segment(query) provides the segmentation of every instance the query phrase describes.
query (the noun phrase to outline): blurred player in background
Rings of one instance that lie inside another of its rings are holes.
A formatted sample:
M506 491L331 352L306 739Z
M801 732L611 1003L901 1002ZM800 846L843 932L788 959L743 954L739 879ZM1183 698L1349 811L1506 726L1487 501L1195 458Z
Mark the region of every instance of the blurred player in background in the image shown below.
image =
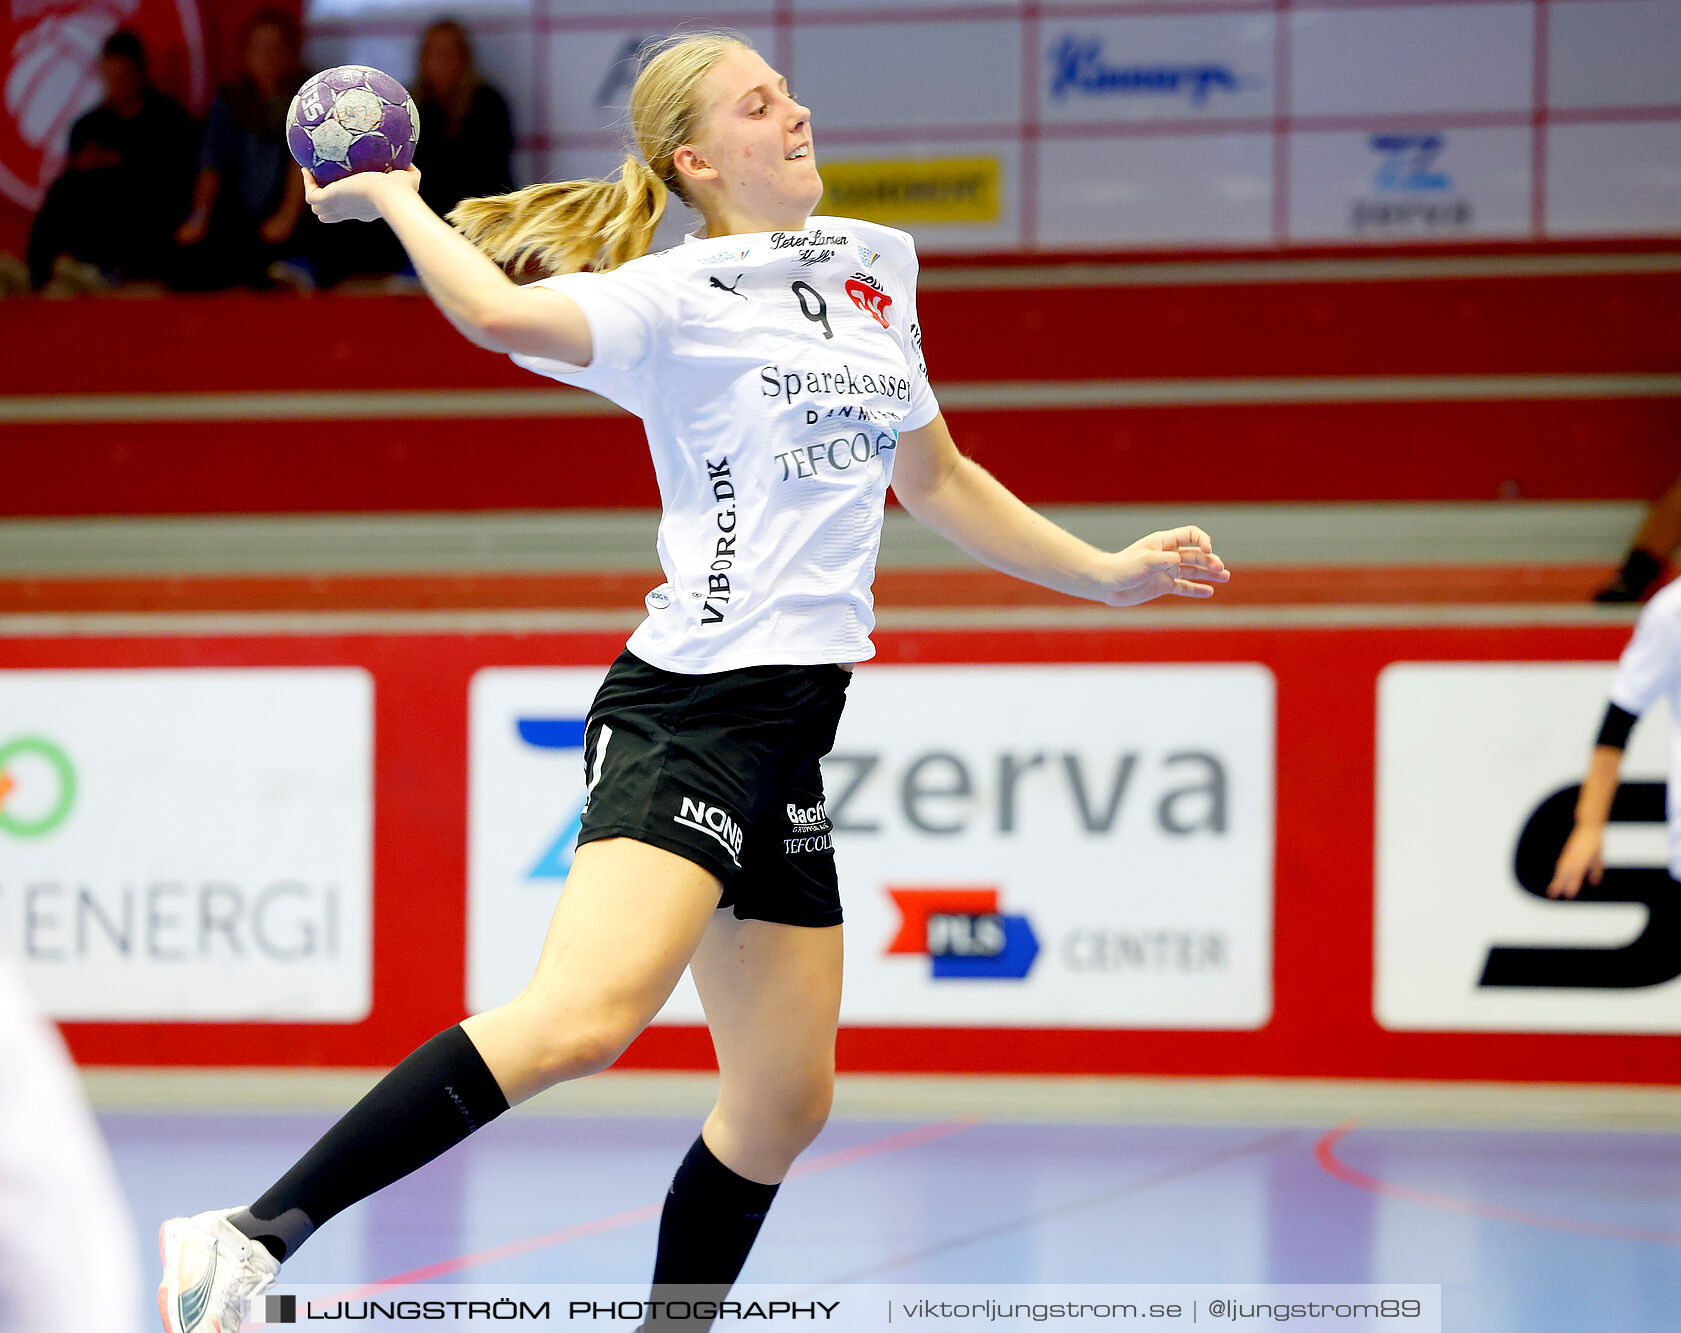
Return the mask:
M1661 579L1669 561L1681 547L1681 475L1669 489L1651 505L1622 566L1612 580L1597 592L1595 600L1604 603L1629 603L1641 601Z
M63 1333L71 1329L100 1333L136 1333L142 1288L132 1221L116 1181L102 1138L85 1102L76 1073L56 1029L36 1015L20 983L6 966L0 966L0 1333Z
M1659 698L1668 700L1672 720L1671 768L1668 793L1669 870L1672 877L1681 881L1681 579L1662 589L1642 611L1633 637L1621 656L1610 694L1610 700L1576 807L1575 825L1557 863L1548 896L1574 898L1584 882L1599 885L1604 871L1603 842L1628 738L1637 719Z
M99 289L122 282L165 279L174 265L174 233L186 214L198 140L198 127L184 108L148 83L145 52L137 35L121 30L105 41L98 67L105 94L100 104L76 120L71 130L66 169L50 187L30 231L27 258L33 284L57 294Z
M703 1004L720 1069L719 1096L665 1197L654 1267L655 1291L696 1283L722 1294L736 1280L785 1173L822 1128L831 1103L842 969L841 908L819 764L833 743L854 662L873 656L871 590L888 484L911 513L993 567L1075 596L1124 607L1165 595L1208 598L1230 575L1199 528L1156 532L1118 553L1096 549L1033 512L955 447L928 382L915 311L916 254L910 237L889 227L810 215L822 193L808 113L754 48L733 37L676 39L643 67L630 97L638 147L616 181L551 183L457 208L455 232L417 194L417 172L353 175L308 196L325 221L385 218L406 248L430 296L469 341L622 404L644 420L664 505L658 546L669 583L648 595L649 614L607 676L590 711L584 756L589 793L577 851L531 983L515 1000L444 1031L409 1055L254 1204L165 1222L162 1306L170 1333L233 1328L285 1259L336 1213L436 1157L515 1104L554 1084L611 1066L690 970ZM671 190L703 215L704 232L660 255L646 254ZM521 289L500 268L535 256L555 276Z

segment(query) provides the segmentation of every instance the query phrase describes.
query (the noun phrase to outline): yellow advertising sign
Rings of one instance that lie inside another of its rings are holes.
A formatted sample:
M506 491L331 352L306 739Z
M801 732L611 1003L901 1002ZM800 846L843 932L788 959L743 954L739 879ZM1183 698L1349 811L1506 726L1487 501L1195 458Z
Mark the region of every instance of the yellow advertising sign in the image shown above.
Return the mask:
M888 224L915 223L980 224L996 222L999 216L1000 162L994 157L911 160L878 160L826 161L819 166L825 186L823 208L826 213Z

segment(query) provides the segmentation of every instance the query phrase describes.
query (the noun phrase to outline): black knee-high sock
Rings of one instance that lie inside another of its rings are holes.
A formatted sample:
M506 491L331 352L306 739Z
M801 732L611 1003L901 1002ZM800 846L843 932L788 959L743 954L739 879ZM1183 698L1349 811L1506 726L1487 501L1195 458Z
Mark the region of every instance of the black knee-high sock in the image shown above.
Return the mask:
M412 1052L337 1122L276 1184L248 1208L236 1211L229 1219L238 1230L263 1244L277 1260L285 1260L315 1230L340 1211L428 1163L509 1108L507 1100L468 1035L458 1025L445 1030Z
M714 1156L701 1137L697 1137L675 1174L662 1211L653 1279L653 1298L663 1300L671 1287L683 1287L682 1298L722 1299L738 1277L779 1186L757 1183L734 1173ZM679 1328L700 1330L711 1327L711 1319L684 1320L650 1319L647 1329Z

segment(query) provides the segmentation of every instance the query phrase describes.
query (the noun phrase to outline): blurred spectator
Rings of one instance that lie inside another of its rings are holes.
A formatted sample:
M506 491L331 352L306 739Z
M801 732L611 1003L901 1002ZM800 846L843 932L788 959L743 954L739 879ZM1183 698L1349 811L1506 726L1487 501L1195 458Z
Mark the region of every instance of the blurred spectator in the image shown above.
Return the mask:
M506 192L512 188L511 151L514 142L506 99L484 80L476 66L468 32L459 22L446 19L433 23L423 34L419 57L419 69L412 91L419 112L420 134L414 163L422 172L420 192L424 200L442 217L462 199Z
M119 282L162 279L169 271L174 250L173 234L186 212L198 136L196 125L184 108L148 83L144 47L135 34L119 30L105 42L99 66L105 96L98 106L78 119L71 129L67 167L48 191L30 232L27 260L33 285L61 291L101 288Z
M414 164L422 170L420 193L441 217L464 198L505 192L511 188L512 127L505 99L483 79L475 64L468 31L458 22L446 19L434 23L424 32L419 49L419 70L410 89L418 110L421 131ZM405 274L409 283L416 283L406 253L383 222L330 227L315 251L317 274L323 283L381 276L381 289L391 288L390 275Z
M210 107L189 214L176 233L184 248L179 286L197 290L237 285L262 287L277 283L304 288L314 286L313 266L308 256L313 220L303 205L303 181L284 141L287 106L304 79L300 61L300 33L296 19L281 10L257 13L248 23L241 42L243 71L239 80L223 88Z
M1620 570L1594 597L1600 603L1631 603L1641 601L1661 580L1668 560L1681 546L1681 476L1651 505Z

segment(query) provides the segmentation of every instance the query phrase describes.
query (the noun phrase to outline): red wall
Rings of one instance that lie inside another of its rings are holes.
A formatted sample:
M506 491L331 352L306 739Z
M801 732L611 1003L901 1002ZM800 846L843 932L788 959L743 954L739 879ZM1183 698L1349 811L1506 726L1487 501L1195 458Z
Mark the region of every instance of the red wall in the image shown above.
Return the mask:
M847 1029L839 1058L848 1070L1396 1077L1681 1083L1681 1036L1402 1033L1380 1030L1372 1016L1375 705L1377 673L1391 660L1611 660L1626 641L1626 626L1529 628L1228 630L1143 630L896 633L879 636L885 662L1259 661L1277 680L1277 782L1274 1012L1267 1026L1256 1032ZM4 664L19 667L358 665L374 673L376 702L374 1000L371 1018L355 1025L70 1024L66 1034L78 1060L97 1064L388 1065L427 1036L463 1016L467 696L470 675L482 665L601 664L622 644L617 635L476 636L6 641ZM711 1053L702 1029L652 1029L625 1056L627 1066L704 1067Z
M1457 396L1427 377L1681 374L1681 272L1648 272L1402 281L1270 281L926 290L919 301L935 388L1003 382L1170 381L1162 406L949 410L958 442L1031 502L1486 500L1498 498L1652 498L1669 484L1681 459L1681 392L1553 394L1543 379L1491 399ZM121 400L106 400L97 420L52 425L17 419L0 431L0 512L25 515L644 507L658 503L638 424L595 400L574 400L588 415L498 418L493 404L430 415L333 421L246 421L220 417L210 393L459 389L573 393L464 342L423 298L231 296L165 301L0 302L0 395L45 395L90 406L90 395L141 394L156 419L138 421ZM1190 391L1232 379L1288 379L1278 403L1188 402ZM1348 376L1383 381L1352 401L1326 401Z

